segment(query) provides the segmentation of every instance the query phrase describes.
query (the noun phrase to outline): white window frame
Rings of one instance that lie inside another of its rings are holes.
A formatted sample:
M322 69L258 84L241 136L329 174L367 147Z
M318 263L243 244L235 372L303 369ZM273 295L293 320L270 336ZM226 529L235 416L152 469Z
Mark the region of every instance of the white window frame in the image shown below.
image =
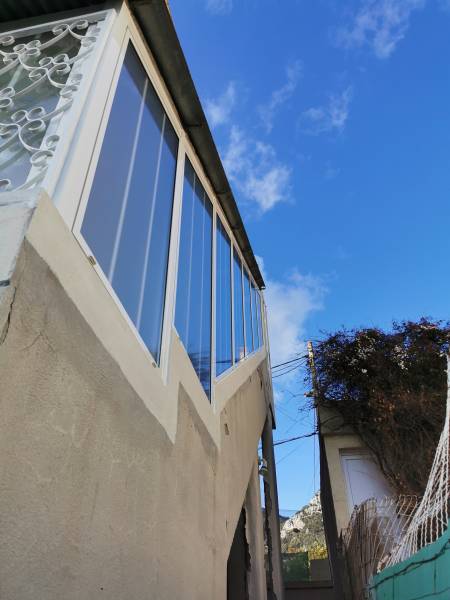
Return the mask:
M226 218L223 215L222 217L217 207L216 213L215 232L216 245L217 243L217 219L219 219L223 228L228 236L230 243L230 255L229 259L231 283L230 291L231 297L231 302L230 306L231 314L231 359L232 363L231 366L222 373L215 377L214 381L218 381L233 368L235 364L234 357L234 338L235 334L234 329L234 283L233 260L233 250L234 242L230 227ZM215 367L216 367L216 363L214 363ZM217 280L215 282L217 285Z
M219 408L215 401L215 384L230 375L253 355L256 351L249 352L246 341L245 356L238 363L235 356L233 248L241 261L241 276L244 291L244 267L248 272L250 280L254 282L252 275L218 199L198 157L183 127L175 106L151 53L127 6L123 3L119 11L113 8L95 12L80 11L76 18L91 18L97 15L106 14L104 30L96 48L89 60L89 68L78 91L76 100L70 110L70 119L61 134L61 139L45 180L45 188L54 203L110 295L153 366L160 376L164 385L168 385L172 332L181 339L175 327L175 312L185 162L188 158L212 205L212 223L211 356L211 395L208 401L214 414ZM80 232L86 209L128 44L132 44L172 126L178 138L178 151L176 168L165 292L159 365L145 344L110 283L96 261L92 251ZM216 291L216 235L217 218L219 218L230 240L232 335L232 366L217 378L215 373ZM58 19L39 26L49 28L68 19ZM245 332L245 301L243 297L243 315ZM263 297L255 282L256 291ZM267 339L264 323L263 330L265 339Z
M169 96L155 63L129 16L121 11L118 24L123 26L123 34L119 51L108 88L108 97L98 125L98 130L93 151L90 158L90 165L85 177L72 228L73 233L81 247L88 257L97 274L116 303L121 314L134 333L141 347L148 357L151 364L160 374L165 385L168 381L168 367L170 351L170 331L168 315L173 311L172 303L173 283L171 279L174 271L173 260L174 252L172 248L175 232L179 227L182 188L180 190L180 165L184 166L184 155L181 142L184 134ZM81 230L87 206L114 100L121 71L129 44L133 46L150 82L153 86L165 112L178 138L178 150L172 210L172 220L170 233L168 261L164 300L160 354L159 364L146 345L115 291L95 259L95 254L83 236Z
M186 158L189 160L197 178L202 186L211 205L212 209L212 249L211 258L212 262L211 271L211 342L210 398L208 399L202 387L205 399L210 403L214 411L216 410L214 390L215 374L215 362L216 358L215 347L215 308L216 296L215 292L216 276L216 267L215 263L216 255L216 227L217 205L215 200L215 196L209 181L204 174L201 164L185 133L182 140L183 162L183 168L181 176L181 184L180 195L177 196L179 216L178 232L174 241L174 247L176 244L176 258L173 303L171 324L180 342L187 354L187 350L184 345L183 341L176 327L175 320L176 299L177 293L178 265L179 246L181 235L181 223L183 191Z

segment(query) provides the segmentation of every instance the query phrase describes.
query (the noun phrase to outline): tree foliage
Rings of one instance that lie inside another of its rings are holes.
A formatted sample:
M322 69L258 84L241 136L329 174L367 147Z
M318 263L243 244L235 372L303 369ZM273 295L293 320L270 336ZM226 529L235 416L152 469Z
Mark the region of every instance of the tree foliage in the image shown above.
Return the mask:
M418 322L405 321L393 324L392 331L386 332L376 328L349 330L343 329L326 337L315 345L315 362L317 373L318 400L320 404L335 409L345 422L355 430L375 456L382 470L397 493L422 494L428 478L429 472L444 421L447 388L445 354L449 350L450 323L423 318ZM312 383L310 372L307 379Z

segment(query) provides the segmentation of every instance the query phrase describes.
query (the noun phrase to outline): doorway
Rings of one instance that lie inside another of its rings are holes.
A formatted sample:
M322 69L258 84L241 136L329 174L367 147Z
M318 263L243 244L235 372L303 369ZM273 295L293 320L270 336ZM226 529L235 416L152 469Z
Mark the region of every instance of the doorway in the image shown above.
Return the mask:
M249 563L249 555L245 529L246 519L245 509L243 507L236 528L227 563L227 600L249 600L248 587L248 581L247 574Z

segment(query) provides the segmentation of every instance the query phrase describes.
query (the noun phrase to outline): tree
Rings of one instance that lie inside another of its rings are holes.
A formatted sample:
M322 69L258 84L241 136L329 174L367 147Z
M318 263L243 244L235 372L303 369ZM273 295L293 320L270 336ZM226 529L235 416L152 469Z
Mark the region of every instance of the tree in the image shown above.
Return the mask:
M385 475L399 494L423 494L444 420L447 389L445 354L449 349L450 324L425 318L417 322L407 321L393 324L392 331L386 332L377 328L343 329L329 335L315 344L315 363L317 374L318 403L337 411L345 423L354 429L373 453ZM307 381L312 384L310 371L307 376Z

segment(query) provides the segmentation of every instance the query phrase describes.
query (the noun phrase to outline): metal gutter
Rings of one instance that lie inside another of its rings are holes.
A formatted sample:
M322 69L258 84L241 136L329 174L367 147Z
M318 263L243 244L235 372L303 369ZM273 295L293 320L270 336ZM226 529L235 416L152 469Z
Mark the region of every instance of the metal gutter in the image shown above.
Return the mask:
M232 229L241 251L259 288L263 289L265 284L255 257L234 197L215 144L185 58L167 5L165 0L129 0L129 5L152 53L178 112L182 124L202 164L208 178ZM38 17L42 15L91 6L103 4L102 0L0 0L0 21L2 25L7 21Z
M130 0L129 4L152 52L176 107L183 125L201 162L230 225L246 261L258 286L264 288L264 281L254 255L241 217L198 96L175 29L169 10L164 0Z

